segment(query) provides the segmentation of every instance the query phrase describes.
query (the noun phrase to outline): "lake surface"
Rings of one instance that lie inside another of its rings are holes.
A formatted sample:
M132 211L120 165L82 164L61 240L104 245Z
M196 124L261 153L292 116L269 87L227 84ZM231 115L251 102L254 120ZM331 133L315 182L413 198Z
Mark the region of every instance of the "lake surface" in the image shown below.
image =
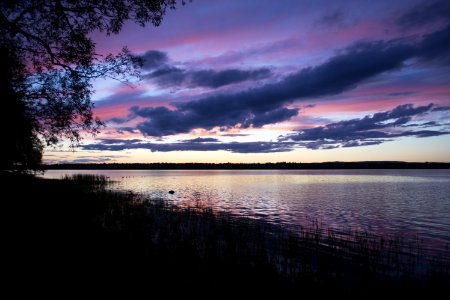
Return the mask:
M377 234L401 236L407 238L419 238L425 248L435 249L448 247L450 240L450 170L124 170L50 170L45 173L45 178L58 178L70 174L102 174L117 182L112 188L131 191L144 194L148 199L163 199L181 206L206 206L219 211L225 211L238 215L263 219L273 223L280 223L288 226L297 225L306 225L315 219L327 227L368 231ZM170 195L168 190L174 190L176 194Z

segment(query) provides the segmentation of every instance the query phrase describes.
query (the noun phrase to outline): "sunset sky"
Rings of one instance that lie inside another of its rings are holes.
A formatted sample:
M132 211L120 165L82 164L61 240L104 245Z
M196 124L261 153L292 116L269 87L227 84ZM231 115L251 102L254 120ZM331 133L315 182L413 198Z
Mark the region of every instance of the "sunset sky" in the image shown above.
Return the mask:
M419 161L450 161L450 1L413 1L409 0L371 1L360 0L346 1L322 0L318 1L256 0L241 1L213 0L194 0L167 13L159 27L126 24L120 35L107 36L97 33L92 34L100 54L118 53L124 45L143 58L142 80L128 85L112 80L93 81L95 112L107 125L96 137L86 136L81 145L73 151L65 144L45 150L44 161L48 163L67 162L83 163L92 162L298 162L388 160Z

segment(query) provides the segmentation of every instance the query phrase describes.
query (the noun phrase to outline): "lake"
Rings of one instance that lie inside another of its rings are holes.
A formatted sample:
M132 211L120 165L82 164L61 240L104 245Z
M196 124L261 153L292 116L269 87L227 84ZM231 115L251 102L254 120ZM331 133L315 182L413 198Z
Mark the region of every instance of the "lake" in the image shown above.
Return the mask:
M288 226L305 225L310 222L317 221L327 227L348 230L360 230L382 235L392 235L415 239L420 239L424 248L435 249L448 247L450 240L450 170L50 170L45 173L44 178L60 178L65 175L74 174L102 174L117 182L110 188L131 191L142 194L149 199L161 199L185 207L209 207L217 211L226 211L236 215L263 219L269 222ZM174 190L175 194L169 194L169 190Z

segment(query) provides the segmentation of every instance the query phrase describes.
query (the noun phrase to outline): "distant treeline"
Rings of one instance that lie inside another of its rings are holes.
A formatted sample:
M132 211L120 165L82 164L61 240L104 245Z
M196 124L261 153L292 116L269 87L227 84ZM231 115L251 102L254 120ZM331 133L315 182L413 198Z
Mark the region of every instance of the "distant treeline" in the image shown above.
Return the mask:
M57 170L71 169L80 170L137 170L170 169L174 170L179 169L187 170L194 169L230 169L234 170L255 169L450 169L450 163L430 162L418 163L420 162L380 161L367 161L365 162L334 162L312 163L293 163L289 162L267 163L121 163L77 164L61 164L43 165L42 169Z

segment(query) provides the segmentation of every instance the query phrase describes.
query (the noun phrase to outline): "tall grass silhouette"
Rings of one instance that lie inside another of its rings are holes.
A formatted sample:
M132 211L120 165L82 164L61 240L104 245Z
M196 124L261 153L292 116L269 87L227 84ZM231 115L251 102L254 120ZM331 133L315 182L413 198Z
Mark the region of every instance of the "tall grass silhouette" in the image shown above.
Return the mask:
M57 180L29 179L26 184L29 188L16 192L22 196L32 197L27 191L32 191L34 207L33 218L24 218L24 226L36 226L42 218L48 223L46 227L48 238L39 240L49 249L62 243L68 245L57 257L67 271L83 267L85 275L100 274L104 277L145 282L155 287L170 286L195 286L201 283L203 287L221 287L225 286L248 289L279 289L304 293L354 294L371 295L386 291L415 294L447 291L450 286L450 251L439 252L425 251L419 241L406 240L396 236L381 236L366 232L326 228L313 219L308 226L289 228L259 220L235 216L225 212L216 212L207 207L182 208L158 199L147 199L144 195L109 190L107 177L95 175L76 175ZM52 262L53 257L46 257Z

